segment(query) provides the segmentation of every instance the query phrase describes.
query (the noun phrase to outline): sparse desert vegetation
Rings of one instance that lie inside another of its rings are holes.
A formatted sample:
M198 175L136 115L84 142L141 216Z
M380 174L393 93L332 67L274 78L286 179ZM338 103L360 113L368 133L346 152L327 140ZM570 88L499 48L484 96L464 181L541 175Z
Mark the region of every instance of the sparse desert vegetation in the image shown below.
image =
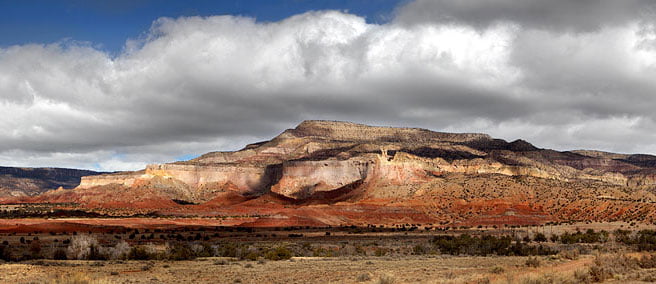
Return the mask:
M263 228L200 227L150 228L112 228L106 231L66 232L8 232L0 234L1 281L21 283L122 283L183 282L206 283L361 283L594 283L608 281L653 281L656 277L656 248L653 228L626 229L628 224L618 224L618 229L599 230L585 227L595 223L553 225L553 233L529 233L543 228L539 227L461 228L416 228L400 226L392 228L358 227L313 228L309 227Z

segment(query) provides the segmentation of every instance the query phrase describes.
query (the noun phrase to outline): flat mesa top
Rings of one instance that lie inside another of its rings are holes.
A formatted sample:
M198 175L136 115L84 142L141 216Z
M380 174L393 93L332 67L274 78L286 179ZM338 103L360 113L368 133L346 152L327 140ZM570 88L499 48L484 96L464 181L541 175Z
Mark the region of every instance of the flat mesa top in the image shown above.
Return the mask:
M484 139L491 139L490 135L475 133L448 133L431 131L426 129L418 128L403 128L379 126L371 126L349 122L316 120L307 120L298 125L296 128L285 131L287 133L297 137L303 137L312 136L328 138L337 140L364 141L397 140L403 141L430 140L450 142L461 142Z

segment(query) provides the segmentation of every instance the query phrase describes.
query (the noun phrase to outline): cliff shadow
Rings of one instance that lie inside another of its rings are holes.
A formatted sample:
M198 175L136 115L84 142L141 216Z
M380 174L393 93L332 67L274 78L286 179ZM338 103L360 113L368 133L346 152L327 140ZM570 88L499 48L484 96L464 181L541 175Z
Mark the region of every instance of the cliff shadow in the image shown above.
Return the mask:
M258 183L257 190L253 192L250 192L243 195L246 197L257 197L271 192L271 187L280 181L282 177L282 163L277 164L272 164L265 167L264 173L261 177Z

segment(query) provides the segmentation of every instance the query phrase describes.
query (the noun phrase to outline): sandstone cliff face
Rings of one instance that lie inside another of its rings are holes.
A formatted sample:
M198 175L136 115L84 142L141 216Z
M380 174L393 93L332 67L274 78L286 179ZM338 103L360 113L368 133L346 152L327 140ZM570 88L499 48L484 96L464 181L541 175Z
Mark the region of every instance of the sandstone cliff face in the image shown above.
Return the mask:
M212 198L212 193L229 190L244 194L260 193L264 191L275 175L271 174L267 167L261 167L250 165L242 165L230 163L218 164L172 164L148 165L144 171L125 174L104 175L89 177L84 177L78 189L85 189L108 185L119 185L127 187L147 183L156 178L167 183L167 185L178 184L179 193L177 199L193 202L206 201Z
M81 181L77 188L88 188L107 185L111 184L115 184L129 187L133 185L140 176L138 173L122 173L120 174L112 174L92 176L85 176L81 178Z
M255 192L262 191L269 182L265 167L260 167L245 165L231 164L197 165L164 164L162 165L149 165L146 169L146 175L141 178L161 177L179 180L191 188L196 189L202 188L212 184L222 185L230 183L235 186L233 188L241 193Z
M403 208L411 208L417 217L442 222L446 220L480 218L497 222L496 215L512 211L517 220L522 216L536 222L565 216L565 212L572 212L571 204L575 201L588 200L587 206L599 209L600 204L651 200L656 187L656 157L648 155L628 155L589 151L561 152L537 148L523 140L508 142L480 134L439 133L423 129L376 127L344 122L320 121L306 121L268 141L252 144L239 151L208 153L190 161L148 166L144 171L84 177L75 194L89 196L104 189L118 187L128 191L144 191L149 198L172 199L179 199L194 203L233 204L215 199L228 192L256 200L245 201L234 197L249 208L267 207L281 198L297 204L324 204L318 199L329 197L330 204L351 204L365 210L397 204ZM339 217L323 216L324 220L352 220L351 211L344 209ZM608 205L603 214L615 216ZM258 208L257 214L270 211Z
M365 179L368 175L369 169L373 161L357 159L343 161L337 160L311 161L292 161L283 163L282 172L282 176L278 182L272 187L271 191L290 198L299 199L303 199L308 197L317 192L328 191L332 191Z

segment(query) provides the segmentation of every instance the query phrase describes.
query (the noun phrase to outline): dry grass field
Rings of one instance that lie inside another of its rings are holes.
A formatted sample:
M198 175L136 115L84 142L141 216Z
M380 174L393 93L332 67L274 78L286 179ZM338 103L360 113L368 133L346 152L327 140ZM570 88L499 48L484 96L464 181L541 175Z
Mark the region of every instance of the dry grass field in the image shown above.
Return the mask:
M224 258L203 258L191 261L56 261L50 260L0 265L0 280L4 283L49 283L57 281L64 283L103 283L501 283L513 282L523 283L533 278L557 277L564 279L573 279L576 269L583 269L594 260L589 255L575 260L557 259L542 256L538 267L526 266L527 257L491 257L409 256L400 258L386 257L335 258L297 257L283 261L237 261Z
M270 229L179 227L152 229L85 227L74 232L41 230L0 233L4 261L0 260L0 283L259 283L491 283L547 284L552 283L649 283L656 281L656 253L653 233L641 235L640 230L655 228L650 224L610 223L577 223L555 225L507 228L479 227L441 231L420 229L410 230L381 230L377 228L290 228ZM540 234L544 234L547 240L538 240ZM640 236L651 239L639 242ZM626 229L627 235L619 234Z
M585 283L598 282L588 276L587 271L595 265L595 256L583 256L573 260L550 257L540 257L538 267L527 265L527 257L461 257L441 256L419 257L410 256L401 258L376 257L352 258L331 258L297 257L284 261L237 261L224 258L203 258L191 261L115 261L107 262L85 261L38 261L30 263L4 264L0 266L0 282L5 283L218 283L395 283L516 283L525 284L558 283ZM623 271L605 281L611 283L650 283L656 280L656 269L637 269Z

